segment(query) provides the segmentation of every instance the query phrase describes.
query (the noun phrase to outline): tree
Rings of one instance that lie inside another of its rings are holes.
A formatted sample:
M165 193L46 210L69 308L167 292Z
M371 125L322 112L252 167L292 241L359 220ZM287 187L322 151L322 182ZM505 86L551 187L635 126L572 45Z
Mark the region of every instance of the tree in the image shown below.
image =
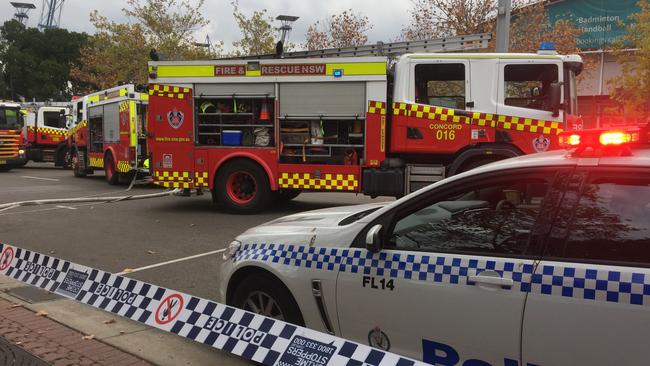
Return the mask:
M304 46L309 50L329 48L340 48L345 47L358 46L366 44L368 39L366 32L373 28L369 21L368 17L364 16L349 9L339 14L332 15L322 23L318 21L308 27L306 38L306 42Z
M411 20L410 24L402 28L400 39L405 40L415 40L436 38L454 35L465 35L492 31L494 17L496 13L497 0L414 0L409 11Z
M545 6L545 2L538 2L532 3L528 0L519 0L514 2L514 9L512 13L512 20L510 32L510 39L509 52L537 52L542 41L549 41L555 43L557 49L560 54L575 54L579 52L577 45L577 37L581 35L582 31L578 28L568 19L559 19L552 23Z
M650 122L650 66L650 0L641 0L637 3L640 11L630 16L631 23L626 28L626 33L621 40L615 44L615 53L619 62L622 66L622 75L608 81L613 90L610 96L623 106L625 116L634 117L641 121ZM637 49L633 52L627 51L631 46Z
M239 9L238 1L232 1L233 11L233 15L237 23L242 34L242 38L232 44L236 48L235 55L240 56L270 54L275 52L275 46L276 40L274 35L275 31L272 26L273 18L266 15L267 10L263 9L259 11L254 11L250 17L246 17Z
M6 89L0 91L4 93L0 97L11 99L17 99L21 98L42 100L46 99L67 100L81 85L70 78L70 71L78 62L81 48L87 41L88 36L83 33L70 32L64 29L47 29L42 32L35 28L27 28L16 21L12 20L4 23L0 30L0 63L2 67L2 79L6 81Z
M205 0L200 0L194 5L188 0L128 0L129 8L122 9L124 13L135 22L129 23L117 23L110 20L94 11L89 18L97 30L90 43L82 50L81 65L73 70L73 76L89 85L87 92L114 86L119 82L147 83L147 66L150 50L155 49L162 59L192 59L214 57L207 48L196 45L192 32L210 23L201 14L200 10ZM217 44L218 53L222 44Z

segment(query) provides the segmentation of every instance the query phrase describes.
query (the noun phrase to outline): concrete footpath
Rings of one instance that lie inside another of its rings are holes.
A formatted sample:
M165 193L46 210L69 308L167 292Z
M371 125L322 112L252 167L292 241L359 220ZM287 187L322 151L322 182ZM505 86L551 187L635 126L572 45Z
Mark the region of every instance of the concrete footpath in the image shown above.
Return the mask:
M0 335L11 348L19 347L33 356L44 364L61 365L184 365L230 365L235 366L252 365L249 362L201 344L91 307L80 303L51 294L0 275ZM32 362L34 366L39 362Z

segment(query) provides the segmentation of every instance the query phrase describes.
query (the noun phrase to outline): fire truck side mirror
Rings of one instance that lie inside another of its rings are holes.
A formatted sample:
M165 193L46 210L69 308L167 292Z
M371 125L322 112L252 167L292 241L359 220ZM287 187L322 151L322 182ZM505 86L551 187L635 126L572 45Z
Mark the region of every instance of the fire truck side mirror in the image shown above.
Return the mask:
M561 84L557 82L550 83L549 96L549 108L553 115L555 117L559 116L559 112L561 105Z

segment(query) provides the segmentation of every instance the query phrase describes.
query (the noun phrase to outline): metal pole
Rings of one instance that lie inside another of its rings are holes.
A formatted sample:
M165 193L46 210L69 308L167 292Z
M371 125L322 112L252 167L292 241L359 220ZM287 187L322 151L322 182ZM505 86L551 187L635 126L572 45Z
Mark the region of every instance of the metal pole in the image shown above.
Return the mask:
M510 17L511 9L511 0L498 0L497 11L497 18L496 41L496 52L504 53L508 52L509 40Z

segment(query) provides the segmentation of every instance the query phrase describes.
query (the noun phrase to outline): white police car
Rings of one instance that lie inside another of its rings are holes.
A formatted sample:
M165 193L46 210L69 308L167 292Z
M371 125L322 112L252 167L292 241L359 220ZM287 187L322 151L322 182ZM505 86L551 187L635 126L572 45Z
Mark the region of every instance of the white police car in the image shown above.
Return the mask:
M282 319L440 365L634 365L650 363L650 169L650 132L633 128L625 131L585 131L561 136L564 144L573 147L572 151L557 151L500 161L441 181L392 203L330 208L287 216L246 231L231 244L224 258L221 294L228 303L258 313Z

